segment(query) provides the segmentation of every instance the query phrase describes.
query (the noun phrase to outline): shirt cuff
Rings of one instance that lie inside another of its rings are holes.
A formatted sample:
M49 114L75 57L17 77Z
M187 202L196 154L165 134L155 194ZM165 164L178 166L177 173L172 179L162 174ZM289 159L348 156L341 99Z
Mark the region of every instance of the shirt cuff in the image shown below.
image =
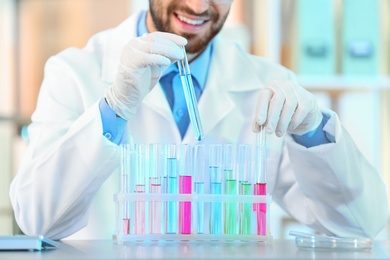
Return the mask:
M116 116L116 114L107 103L104 98L102 98L99 104L99 108L101 116L103 129L103 134L107 139L113 143L118 144L119 144L125 131L127 122L125 119Z
M323 114L323 118L319 126L314 130L302 135L292 135L293 139L299 144L308 148L324 144L325 144L333 142L329 139L327 134L323 129L329 118L328 116Z

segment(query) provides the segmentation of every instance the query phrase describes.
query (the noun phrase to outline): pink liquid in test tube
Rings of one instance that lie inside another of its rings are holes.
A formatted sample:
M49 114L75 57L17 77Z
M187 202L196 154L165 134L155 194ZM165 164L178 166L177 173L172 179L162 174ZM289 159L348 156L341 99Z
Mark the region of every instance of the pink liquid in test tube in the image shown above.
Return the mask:
M161 221L162 207L161 202L151 201L150 203L149 212L150 210L149 217L150 233L153 234L160 234L161 232ZM161 184L157 183L152 183L150 186L150 193L161 193ZM151 182L153 181L152 179Z
M130 219L128 218L124 218L122 224L123 222L123 229L124 235L129 235L130 233Z
M134 229L135 234L145 234L145 201L136 201L135 204L134 208L135 214L135 220L134 226L135 224L135 231ZM141 185L136 185L135 190L136 193L145 193L145 185L143 184L139 184Z
M182 234L191 234L191 202L180 202L179 205L179 233ZM182 194L191 194L192 190L192 176L179 176L179 193Z
M254 211L256 212L257 232L258 235L266 235L266 207L267 209L266 203L255 203L254 207ZM266 183L256 183L254 186L254 194L257 195L266 195Z

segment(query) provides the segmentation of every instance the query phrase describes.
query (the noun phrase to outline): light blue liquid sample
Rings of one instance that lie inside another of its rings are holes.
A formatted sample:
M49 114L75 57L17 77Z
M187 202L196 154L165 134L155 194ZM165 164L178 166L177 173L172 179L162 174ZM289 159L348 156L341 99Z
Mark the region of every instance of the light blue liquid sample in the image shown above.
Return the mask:
M213 234L222 234L222 203L220 202L213 202L212 204L211 202L210 217L210 233ZM222 183L220 182L211 182L210 193L213 194L221 194L222 192Z
M166 233L172 234L176 234L177 233L178 223L178 218L177 220L178 212L178 206L177 202L173 201L169 201L167 202L166 203ZM173 172L168 172L167 191L168 194L178 194L178 180L176 176L177 159L175 158L168 158L167 162L168 164L168 170L172 171Z
M204 135L203 128L201 122L197 105L197 101L196 96L194 90L191 74L187 74L183 75L180 75L184 91L185 98L188 110L189 115L193 130L196 139L200 141L203 137Z
M204 232L204 202L198 202L197 205L197 233L199 234L203 234ZM195 182L195 193L198 194L204 194L204 182Z

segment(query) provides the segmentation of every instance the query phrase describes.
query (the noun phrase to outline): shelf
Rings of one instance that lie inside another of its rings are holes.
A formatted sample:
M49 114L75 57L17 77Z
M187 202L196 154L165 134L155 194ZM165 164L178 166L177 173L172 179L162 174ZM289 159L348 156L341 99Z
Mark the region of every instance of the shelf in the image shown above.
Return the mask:
M298 76L298 82L304 87L309 90L325 91L329 91L336 90L334 91L353 90L381 90L390 89L390 77L386 76Z

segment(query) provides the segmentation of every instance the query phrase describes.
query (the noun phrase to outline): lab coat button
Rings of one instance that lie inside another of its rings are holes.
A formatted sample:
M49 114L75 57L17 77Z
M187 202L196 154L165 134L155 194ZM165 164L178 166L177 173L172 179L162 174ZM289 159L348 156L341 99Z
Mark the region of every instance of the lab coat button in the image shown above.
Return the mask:
M111 140L112 136L111 133L107 132L103 134L105 135L104 136L109 140Z

